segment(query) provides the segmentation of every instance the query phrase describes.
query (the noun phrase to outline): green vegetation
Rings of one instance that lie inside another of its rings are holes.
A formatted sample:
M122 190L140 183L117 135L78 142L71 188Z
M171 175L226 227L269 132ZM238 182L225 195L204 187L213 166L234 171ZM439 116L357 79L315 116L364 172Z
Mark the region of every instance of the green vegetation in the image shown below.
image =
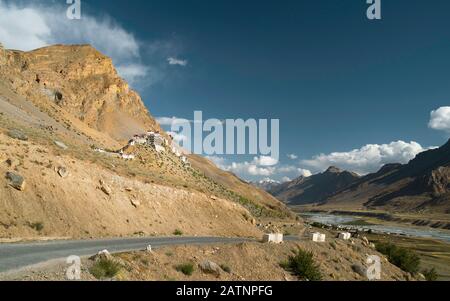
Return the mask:
M187 276L191 276L192 275L194 271L194 267L192 263L187 263L183 264L176 266L176 269L177 271L182 273Z
M289 271L301 279L301 280L318 281L322 280L322 275L320 271L319 267L315 262L313 257L313 253L304 251L299 248L295 253L295 254L289 257L287 262L282 263L280 266Z
M414 251L401 247L399 247L391 243L380 243L376 245L377 251L387 256L389 261L393 264L405 271L410 273L415 274L419 271L420 263L420 259L418 255Z
M368 236L369 240L375 243L388 242L412 250L418 254L421 260L421 269L430 269L434 267L439 277L438 280L443 280L445 281L450 280L450 243L439 240L421 238L407 237L391 235L387 235L369 234Z
M423 271L423 275L424 275L426 280L429 281L437 281L439 276L438 276L437 272L435 268L431 268Z
M178 236L184 235L183 234L183 232L181 230L177 229L173 232L173 235Z
M98 261L89 269L89 270L92 275L97 279L108 279L112 278L118 274L121 269L121 268L120 264L112 260L106 259L102 259Z
M33 229L39 232L41 232L44 228L44 226L42 222L37 222L35 223L29 223L28 226Z
M311 226L315 228L324 228L324 224L318 222L314 222L310 224L312 225Z

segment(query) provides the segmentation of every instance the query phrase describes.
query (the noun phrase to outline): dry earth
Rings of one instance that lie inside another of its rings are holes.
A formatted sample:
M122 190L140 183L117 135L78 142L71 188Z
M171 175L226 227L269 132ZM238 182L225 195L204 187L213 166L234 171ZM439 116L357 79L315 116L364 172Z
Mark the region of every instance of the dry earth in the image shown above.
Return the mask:
M279 245L256 243L246 243L231 245L165 247L148 252L146 251L118 254L114 258L122 267L114 279L121 280L153 281L160 280L176 281L181 280L194 281L201 280L214 281L218 280L227 281L264 281L268 280L279 281L298 281L297 277L284 269L279 265L284 261L298 248L312 252L323 276L323 280L330 281L367 281L367 278L355 272L353 266L367 267L366 260L368 255L378 255L382 258L382 281L397 281L414 280L410 276L388 262L384 257L373 250L364 246L358 239L353 242L332 239L325 243L315 243L311 241L302 241L295 243L286 243ZM40 281L53 280L65 280L67 264L59 263L32 271L26 271L2 277L9 280L36 280ZM221 270L219 275L209 274L202 271L199 265L206 260L211 261L223 267L229 268L228 272ZM89 271L93 264L92 260L85 258L82 262L82 280L97 280ZM194 269L192 276L187 276L177 270L176 266L192 262Z

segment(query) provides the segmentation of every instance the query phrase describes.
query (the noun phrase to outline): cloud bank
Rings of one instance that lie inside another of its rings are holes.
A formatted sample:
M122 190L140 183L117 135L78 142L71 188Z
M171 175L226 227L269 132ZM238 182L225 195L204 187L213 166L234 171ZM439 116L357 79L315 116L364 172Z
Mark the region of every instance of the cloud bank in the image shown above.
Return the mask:
M363 175L374 172L380 169L383 165L391 163L400 163L404 164L415 158L416 155L432 148L424 148L418 143L413 141L409 143L402 141L398 141L380 145L376 144L370 144L348 152L335 152L328 154L321 154L316 156L309 160L302 160L301 164L312 169L317 172L325 171L330 166L337 166L340 168L352 171Z

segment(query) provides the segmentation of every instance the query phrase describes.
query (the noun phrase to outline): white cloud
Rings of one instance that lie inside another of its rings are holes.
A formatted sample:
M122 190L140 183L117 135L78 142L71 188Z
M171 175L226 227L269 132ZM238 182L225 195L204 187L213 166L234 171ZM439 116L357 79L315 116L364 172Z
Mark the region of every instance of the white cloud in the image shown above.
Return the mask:
M66 16L67 6L58 4L44 5L38 3L26 4L8 1L0 1L0 40L6 48L27 51L54 44L90 44L103 53L112 58L118 70L119 74L133 85L144 79L151 81L144 84L151 84L158 77L152 74L149 77L149 71L155 71L141 63L141 46L132 33L127 31L113 20L106 16L99 18L89 15L83 11L81 20L69 20Z
M277 164L278 164L278 160L273 158L269 156L262 156L258 157L255 157L253 161L253 162L255 165L268 166L273 166Z
M277 161L272 158L263 156L253 158L250 162L246 161L242 162L234 162L228 163L225 158L216 156L209 156L207 158L215 163L221 169L232 172L244 178L265 178L269 177L279 179L284 179L285 182L288 176L297 177L301 175L306 177L311 176L311 171L294 166L281 166L277 164Z
M308 177L312 176L312 172L310 170L299 168L297 168L297 172L298 172L300 176L307 177Z
M134 64L130 64L128 65L120 65L116 68L118 72L123 78L127 79L128 82L132 84L147 76L148 74L149 68L143 65Z
M424 148L416 142L407 143L403 141L396 141L389 144L384 144L380 145L376 144L370 144L348 152L336 152L328 154L321 154L316 156L309 160L305 160L301 161L302 164L313 169L318 172L326 170L330 166L337 166L344 169L356 172L363 175L379 170L383 165L391 163L407 163L414 158L417 154L432 148Z
M167 60L169 64L169 65L182 66L184 67L187 66L188 62L187 60L181 60L176 58L170 57Z
M432 129L445 131L450 132L450 106L445 106L431 112L431 117L428 126Z
M286 176L284 178L283 176L281 182L284 183L292 181L292 179Z
M260 163L266 159L261 160L261 158L255 157L253 161L249 162L246 161L242 162L234 162L228 163L226 159L222 157L216 156L207 156L207 158L216 164L220 168L226 171L229 171L243 177L250 176L256 176L267 177L273 175L276 170L276 167L266 166L262 166L258 163Z
M51 29L47 23L43 14L35 9L29 8L19 8L15 6L10 6L0 1L0 40L6 48L22 50L30 50L47 45L49 40L51 37Z
M156 117L156 121L162 126L164 127L171 128L176 125L183 126L181 125L191 124L192 122L191 120L180 118L174 116L172 117Z
M294 154L288 154L287 157L292 160L294 160L298 159L298 156Z
M217 156L206 156L206 158L214 163L220 168L225 170L226 168L226 162L225 158Z

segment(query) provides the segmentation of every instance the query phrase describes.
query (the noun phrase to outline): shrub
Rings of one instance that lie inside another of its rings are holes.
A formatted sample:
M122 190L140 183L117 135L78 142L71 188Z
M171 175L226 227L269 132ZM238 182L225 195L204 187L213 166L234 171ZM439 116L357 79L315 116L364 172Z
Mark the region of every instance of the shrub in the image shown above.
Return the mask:
M42 222L38 222L30 224L29 223L29 227L39 232L41 232L43 230L44 226Z
M194 271L194 267L192 263L185 263L187 264L183 264L176 266L176 269L177 271L182 273L187 276L191 276L192 275Z
M426 280L429 281L436 281L438 280L438 276L437 272L435 268L430 268L432 269L427 270L429 269L423 271L423 275L424 275Z
M181 230L177 229L173 232L174 235L179 236L183 235L183 232Z
M120 264L112 260L108 259L102 259L98 261L97 261L89 270L92 275L97 279L107 279L112 278L118 274L121 268Z
M281 264L282 267L291 272L303 280L318 281L322 280L322 275L320 271L319 267L315 262L313 257L313 253L304 251L299 248L295 253L295 254L289 257L287 262Z
M376 245L376 249L381 253L387 256L389 261L393 264L405 271L414 274L418 272L420 264L420 259L418 255L414 252L410 250L405 248L399 247L390 243L381 243Z

